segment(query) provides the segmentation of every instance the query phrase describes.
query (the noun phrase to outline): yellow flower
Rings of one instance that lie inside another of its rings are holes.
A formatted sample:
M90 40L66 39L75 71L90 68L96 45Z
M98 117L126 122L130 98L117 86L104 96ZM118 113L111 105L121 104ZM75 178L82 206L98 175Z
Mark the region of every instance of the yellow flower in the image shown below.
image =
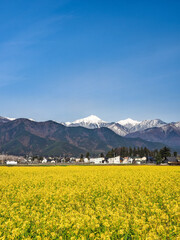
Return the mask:
M58 239L118 239L132 233L138 239L163 239L165 235L169 239L180 239L179 216L179 204L180 180L178 168L174 166L76 166L63 167L58 166L54 167L0 167L0 240L5 239L41 239L45 240Z

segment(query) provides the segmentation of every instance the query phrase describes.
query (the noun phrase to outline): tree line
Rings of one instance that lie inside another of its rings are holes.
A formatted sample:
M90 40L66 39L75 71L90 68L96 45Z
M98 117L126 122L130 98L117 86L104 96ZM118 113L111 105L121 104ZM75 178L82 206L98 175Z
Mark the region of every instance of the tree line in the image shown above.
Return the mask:
M107 158L116 157L114 156L129 157L151 157L155 159L164 160L168 157L173 156L177 157L177 152L173 152L171 155L171 151L170 148L169 148L165 146L165 147L159 150L158 149L152 150L147 149L149 148L143 147L133 147L135 148L129 147L121 147L113 149L110 150L106 155Z

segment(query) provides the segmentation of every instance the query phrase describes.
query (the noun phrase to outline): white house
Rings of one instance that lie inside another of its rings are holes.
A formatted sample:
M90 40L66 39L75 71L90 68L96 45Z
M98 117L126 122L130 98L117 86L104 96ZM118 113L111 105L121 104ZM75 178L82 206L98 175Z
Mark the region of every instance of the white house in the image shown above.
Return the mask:
M5 164L5 163L7 164L7 162L14 162L20 163L23 164L27 162L27 161L24 157L20 156L8 155L4 154L0 154L0 164ZM10 166L11 164L11 163L10 164L8 163ZM14 165L14 163L12 164L13 165Z
M101 157L97 158L90 158L90 162L93 163L98 164L102 164L104 160L104 157Z
M143 158L137 157L133 160L135 160L136 164L141 164L146 163L146 157L141 157Z
M42 161L42 163L47 163L47 159L45 157Z
M7 161L6 164L9 165L17 165L17 162L15 161Z
M131 157L125 157L123 160L122 164L132 164L133 160Z
M89 163L89 159L88 158L84 158L84 161L85 163Z
M115 156L117 157L110 158L108 159L108 163L111 164L120 164L120 156Z
M75 157L71 157L70 160L70 162L75 162L76 160L76 158Z

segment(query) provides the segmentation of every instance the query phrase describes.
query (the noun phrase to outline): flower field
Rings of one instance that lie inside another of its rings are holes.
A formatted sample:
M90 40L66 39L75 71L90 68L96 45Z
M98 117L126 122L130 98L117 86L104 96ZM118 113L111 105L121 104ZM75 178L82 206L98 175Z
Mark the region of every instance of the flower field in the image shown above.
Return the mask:
M180 173L180 168L173 166L69 166L65 167L61 166L55 166L53 167L0 167L0 239L109 239L180 239Z

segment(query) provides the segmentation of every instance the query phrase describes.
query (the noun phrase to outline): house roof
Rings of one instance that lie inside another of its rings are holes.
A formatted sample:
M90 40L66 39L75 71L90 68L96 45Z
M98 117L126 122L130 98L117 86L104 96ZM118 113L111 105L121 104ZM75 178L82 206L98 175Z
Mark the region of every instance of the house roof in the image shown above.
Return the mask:
M167 161L170 162L177 162L178 160L177 161L176 157L167 157Z

